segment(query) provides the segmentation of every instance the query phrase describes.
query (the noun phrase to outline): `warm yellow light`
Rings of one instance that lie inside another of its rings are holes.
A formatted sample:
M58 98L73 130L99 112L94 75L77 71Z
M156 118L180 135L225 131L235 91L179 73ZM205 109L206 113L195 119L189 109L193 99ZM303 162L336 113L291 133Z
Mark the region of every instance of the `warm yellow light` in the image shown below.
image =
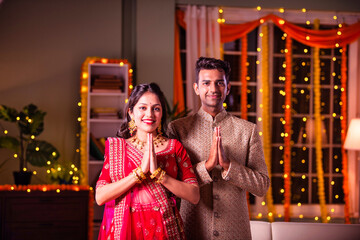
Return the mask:
M129 73L133 73L133 69L129 69Z
M269 217L272 217L273 215L272 211L271 213L270 211L268 214Z
M81 107L82 103L80 102L78 102L78 106Z
M299 217L300 218L302 219L303 218L303 214L300 214Z
M17 158L19 156L15 153L13 156L15 157L13 158Z
M280 8L279 11L280 13L284 13L285 9L284 11L284 8Z
M72 163L71 168L75 168L75 165L73 164Z
M28 122L31 123L32 123L32 119L28 119Z
M73 171L69 171L69 174L72 175L73 175Z
M302 12L304 12L305 14L306 10L305 8L304 8L302 8Z
M128 103L128 99L125 99L125 103Z
M78 168L75 167L74 170L75 172L78 171Z
M125 64L122 62L120 62L119 65L122 66Z
M262 203L262 206L265 206L265 201L262 201L261 205Z
M284 189L282 189L281 188L280 193L284 193Z
M333 214L335 212L334 208L332 208L331 211Z
M257 6L256 10L257 9L259 12L261 10L261 6Z
M320 218L316 216L314 219L316 220L314 221L318 221L319 219Z
M80 151L80 149L76 149L76 152L79 153Z
M279 164L280 163L281 166L284 162L283 161L283 160L280 160Z
M263 33L260 33L259 36L262 37L263 37Z
M335 78L336 74L335 71L334 73L333 71L332 76L334 76Z
M47 165L50 165L51 163L51 161L47 161Z
M331 181L331 185L334 185L336 183L333 181Z
M56 157L57 153L56 152L52 152L52 156L55 157Z
M257 59L256 64L260 64L260 61L258 60Z
M264 23L264 19L260 19L260 22L261 24Z
M281 19L281 20L278 21L280 25L282 25L286 22L285 21Z
M302 179L306 179L306 176L304 175L302 175Z
M261 218L262 217L262 213L258 213L258 217Z
M47 172L49 175L51 171L48 169Z
M339 47L339 43L336 43L335 46L338 47Z
M88 77L88 73L87 72L83 72L82 74L82 78L85 79L89 78Z
M338 199L339 197L339 195L335 195L335 198Z
M304 192L305 192L305 188L302 188L301 191Z
M227 105L224 101L223 106L225 109L227 106Z
M4 133L5 135L8 134L8 130L4 130Z
M333 113L332 116L335 117L336 117L336 113Z
M27 189L27 192L31 192L31 189Z
M133 85L129 85L129 89L133 89Z
M16 120L19 121L20 119L20 117L16 117Z
M81 92L84 93L88 91L88 90L87 86L82 86L81 88Z
M309 79L310 78L306 77L304 79L305 82L309 81Z
M258 117L258 120L259 122L263 120L262 119L261 117Z
M108 59L104 58L103 59L102 57L101 62L104 64L108 63Z
M59 193L60 193L60 189L57 189L56 192Z
M286 178L288 177L288 174L284 174L283 177Z
M306 36L306 40L310 40L310 36Z
M306 151L306 147L303 147L302 150L305 151Z
M300 201L297 205L298 206L300 207L301 205Z
M288 49L285 49L284 52L287 53L288 53Z
M327 220L330 221L331 219L331 217L329 216L327 216Z
M37 173L37 171L33 171L33 175L36 175Z
M39 147L36 147L35 150L38 151L40 150Z
M77 120L79 122L81 122L82 118L80 117L78 117Z
M223 17L221 20L222 23L225 23L225 19Z
M304 53L308 53L308 49L304 49Z
M280 145L279 150L283 150L283 146L281 146Z
M311 22L308 20L306 22L307 25L310 25Z
M306 160L304 158L303 160L302 158L301 163L305 164Z
M219 13L223 13L223 9L221 8L219 8Z
M257 52L260 52L261 50L261 48L257 48Z
M337 20L337 16L336 15L332 17L334 18L332 19Z

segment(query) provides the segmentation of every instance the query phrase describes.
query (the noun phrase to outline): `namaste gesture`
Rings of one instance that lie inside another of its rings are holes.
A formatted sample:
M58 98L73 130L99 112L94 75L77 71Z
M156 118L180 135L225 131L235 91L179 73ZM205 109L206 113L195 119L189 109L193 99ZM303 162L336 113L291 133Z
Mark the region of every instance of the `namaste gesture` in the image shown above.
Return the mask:
M210 172L216 165L220 165L226 172L228 170L230 165L230 161L226 158L222 144L221 134L220 131L220 127L215 127L214 130L211 148L210 149L210 154L208 159L205 164L206 169Z
M157 159L156 157L154 144L153 139L153 134L151 133L147 133L147 146L145 149L143 157L141 163L141 168L144 174L148 173L150 170L150 172L152 175L157 168L158 168L157 163Z

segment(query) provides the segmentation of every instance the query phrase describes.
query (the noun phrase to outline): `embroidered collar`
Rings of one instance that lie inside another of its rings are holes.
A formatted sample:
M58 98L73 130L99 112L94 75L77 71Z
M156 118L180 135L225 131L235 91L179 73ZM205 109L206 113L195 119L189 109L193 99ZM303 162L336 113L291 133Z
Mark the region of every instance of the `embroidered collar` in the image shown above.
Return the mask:
M200 116L206 120L206 121L215 122L213 123L221 122L227 115L227 113L225 109L222 109L215 117L214 119L209 113L208 113L201 108L203 107L201 107L198 112L199 116Z

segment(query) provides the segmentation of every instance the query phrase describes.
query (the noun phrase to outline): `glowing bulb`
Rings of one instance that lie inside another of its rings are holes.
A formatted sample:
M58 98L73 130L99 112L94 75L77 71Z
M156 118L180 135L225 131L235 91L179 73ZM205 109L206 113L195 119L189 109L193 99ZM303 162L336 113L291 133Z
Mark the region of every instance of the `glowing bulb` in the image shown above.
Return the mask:
M125 64L122 62L120 62L119 65L122 66Z
M133 89L133 85L129 85L129 89Z
M81 122L81 117L78 117L77 120L79 122Z
M261 24L264 23L264 19L260 19L260 22Z
M261 10L261 6L257 6L256 10L257 9L259 12Z
M89 78L88 77L88 73L87 72L83 72L82 74L82 78L85 79Z
M19 121L20 119L20 117L16 117L16 120Z
M306 40L310 40L310 37L308 36L306 36Z
M304 8L302 8L302 12L305 13L306 11L306 9Z
M56 157L57 153L56 152L52 152L52 156L55 157Z
M133 73L133 69L129 69L129 73Z
M281 19L280 21L279 19L279 24L282 25L286 22L285 21Z
M265 201L262 201L261 205L262 203L262 206L265 206Z
M81 107L82 103L81 105L81 102L78 102L78 106Z
M19 156L15 153L13 156L15 157L13 158L17 158Z
M4 134L8 134L8 130L4 130Z
M305 24L310 25L310 21L309 20L305 22L307 23Z
M51 161L47 161L47 165L50 165L51 163Z
M280 8L279 11L280 13L284 13L285 9L284 11L284 8Z
M332 19L337 20L337 16L336 15L332 17L334 18Z
M219 11L219 13L223 13L223 9L220 8Z
M39 147L36 147L35 150L38 151L40 150Z

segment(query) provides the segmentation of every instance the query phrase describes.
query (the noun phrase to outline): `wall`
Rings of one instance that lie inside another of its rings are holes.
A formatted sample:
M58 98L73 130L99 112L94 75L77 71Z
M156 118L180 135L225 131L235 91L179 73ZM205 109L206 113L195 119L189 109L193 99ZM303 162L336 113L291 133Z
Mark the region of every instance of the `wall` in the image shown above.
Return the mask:
M81 64L87 56L99 56L113 58L121 58L122 17L121 10L122 0L112 0L100 1L96 0L54 1L40 0L36 1L20 0L15 1L4 0L0 7L0 103L19 109L30 103L36 104L39 108L47 113L45 120L45 130L38 138L51 142L61 153L61 160L69 160L78 159L75 150L78 145L76 135L79 125L76 120L79 115L77 104L79 100L79 81ZM18 170L18 161L13 159L0 168L0 184L13 183L12 171ZM38 169L39 175L33 179L31 183L40 183L47 180L42 174L45 169ZM0 148L0 163L9 156L9 152Z
M76 121L79 114L77 104L79 100L79 80L81 64L87 56L98 56L112 58L128 58L134 66L137 83L153 81L159 83L167 98L171 103L173 88L173 48L174 16L176 4L205 4L241 7L255 7L259 5L265 8L276 8L283 7L291 9L306 8L310 10L351 11L360 12L360 2L351 0L291 1L278 0L266 1L246 0L242 1L232 0L112 0L88 0L66 1L54 0L50 1L42 0L33 1L23 0L3 0L0 6L0 103L20 109L29 103L33 103L48 113L45 119L45 130L39 138L49 141L58 148L62 155L61 160L70 160L77 159L74 152L79 142L75 136L78 131L78 125ZM18 161L9 161L0 171L0 184L13 183L12 171L17 169ZM0 149L0 163L9 156L8 152ZM40 175L33 183L45 181ZM124 1L124 15L121 7Z

